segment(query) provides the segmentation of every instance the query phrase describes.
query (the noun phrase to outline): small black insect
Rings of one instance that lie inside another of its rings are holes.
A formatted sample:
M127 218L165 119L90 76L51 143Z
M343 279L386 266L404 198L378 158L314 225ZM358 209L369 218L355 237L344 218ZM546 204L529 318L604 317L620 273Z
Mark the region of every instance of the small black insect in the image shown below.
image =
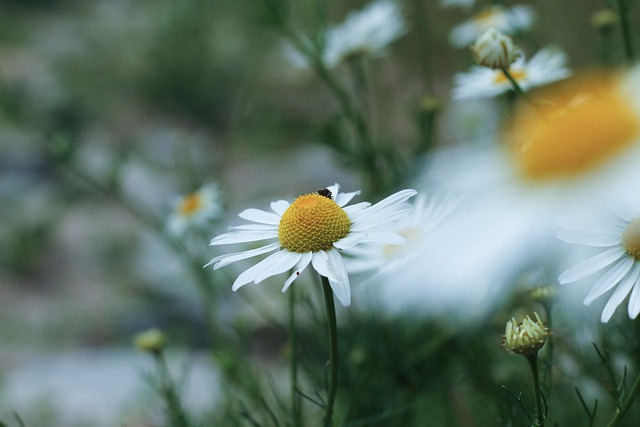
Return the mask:
M326 188L323 188L316 190L316 193L321 196L326 197L330 199L332 199L332 194L330 190Z

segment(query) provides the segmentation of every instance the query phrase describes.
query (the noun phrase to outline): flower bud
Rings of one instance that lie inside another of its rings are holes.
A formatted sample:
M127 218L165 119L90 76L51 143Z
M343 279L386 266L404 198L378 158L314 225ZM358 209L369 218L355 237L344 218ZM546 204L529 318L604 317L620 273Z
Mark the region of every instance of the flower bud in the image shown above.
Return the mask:
M502 69L507 68L518 58L519 54L514 45L512 38L502 33L494 28L491 28L479 36L471 48L474 58L477 64L493 69Z
M166 340L166 338L163 332L156 328L152 328L137 334L134 339L134 344L136 348L142 351L155 354L159 353L164 347Z
M528 316L518 324L514 318L507 322L503 343L507 349L515 353L525 355L535 355L545 343L547 338L551 333L549 329L545 326L537 312L535 312L535 321Z

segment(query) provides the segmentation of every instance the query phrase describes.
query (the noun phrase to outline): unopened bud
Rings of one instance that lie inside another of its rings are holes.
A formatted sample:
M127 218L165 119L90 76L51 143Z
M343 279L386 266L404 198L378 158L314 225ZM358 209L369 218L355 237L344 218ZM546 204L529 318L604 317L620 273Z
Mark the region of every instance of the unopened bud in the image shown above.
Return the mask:
M522 322L517 323L514 317L507 323L504 337L504 344L508 350L518 354L527 355L535 355L545 343L547 338L551 333L549 329L543 323L538 313L534 313L536 320L532 320L528 315Z
M519 54L514 45L512 38L502 33L494 28L491 28L478 37L476 41L471 48L475 61L480 65L493 69L503 69L507 68L518 58Z

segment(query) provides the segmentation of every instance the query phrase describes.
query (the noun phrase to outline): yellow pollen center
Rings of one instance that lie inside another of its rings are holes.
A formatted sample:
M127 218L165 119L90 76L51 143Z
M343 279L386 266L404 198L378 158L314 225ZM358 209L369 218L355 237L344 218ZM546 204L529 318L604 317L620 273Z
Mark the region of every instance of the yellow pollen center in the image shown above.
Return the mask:
M334 243L348 235L351 225L350 219L345 211L334 201L327 197L313 193L300 196L295 200L283 214L279 223L278 234L280 246L290 251L299 253L325 251L331 249Z
M517 70L509 69L509 72L513 79L519 82L526 78L527 74L525 69ZM508 82L508 80L504 73L500 69L495 71L494 83L499 84Z
M625 229L623 233L622 242L623 246L627 253L635 258L635 259L640 261L640 216L631 221Z
M179 210L181 214L185 216L189 216L193 214L201 208L203 203L202 199L199 194L193 193L184 197L182 201L179 206Z
M544 99L556 106L546 110L544 116L530 108L521 111L515 117L511 135L515 143L514 148L518 168L524 177L533 181L540 181L557 178L567 178L586 173L599 167L633 144L640 130L637 113L623 96L619 87L611 83L605 83L601 77L598 81L582 81L577 91L562 95L548 94Z

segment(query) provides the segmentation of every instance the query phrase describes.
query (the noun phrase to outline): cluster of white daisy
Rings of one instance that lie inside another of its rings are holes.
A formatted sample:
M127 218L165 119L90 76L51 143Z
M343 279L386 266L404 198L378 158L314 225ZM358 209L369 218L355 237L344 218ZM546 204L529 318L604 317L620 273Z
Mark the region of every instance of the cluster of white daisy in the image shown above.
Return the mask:
M210 241L212 246L267 241L265 246L215 257L209 264L216 269L251 257L273 253L239 275L232 289L290 271L282 291L286 290L309 264L329 281L336 296L346 306L352 301L349 274L377 283L376 292L388 307L471 313L486 309L527 269L543 265L559 272L568 268L573 256L572 247L560 241L606 249L601 253L559 275L559 283L572 283L603 272L585 299L586 304L615 288L601 315L605 323L630 293L629 316L635 318L640 312L640 204L637 197L631 206L621 194L631 193L640 182L640 103L637 95L640 82L640 68L604 75L574 76L567 66L567 55L557 46L543 47L528 60L514 40L535 23L532 7L492 5L477 12L465 22L451 29L450 40L454 47L470 46L477 65L453 77L452 101L483 100L514 90L524 97L498 136L499 141L443 148L434 154L424 175L415 181L416 187L425 189L412 206L407 201L418 192L404 189L375 204L362 203L346 206L360 192L340 193L338 184L304 195L291 202L282 200L271 203L271 212L254 209L244 210L239 216L254 224L240 225ZM343 23L326 29L321 59L328 69L355 55L377 56L409 29L396 2L380 0L348 16ZM592 214L602 207L617 207L618 218L587 223L574 218ZM529 97L529 89L565 80L561 90L554 87ZM460 6L469 12L476 2L443 0L441 6ZM564 229L556 234L560 218Z

